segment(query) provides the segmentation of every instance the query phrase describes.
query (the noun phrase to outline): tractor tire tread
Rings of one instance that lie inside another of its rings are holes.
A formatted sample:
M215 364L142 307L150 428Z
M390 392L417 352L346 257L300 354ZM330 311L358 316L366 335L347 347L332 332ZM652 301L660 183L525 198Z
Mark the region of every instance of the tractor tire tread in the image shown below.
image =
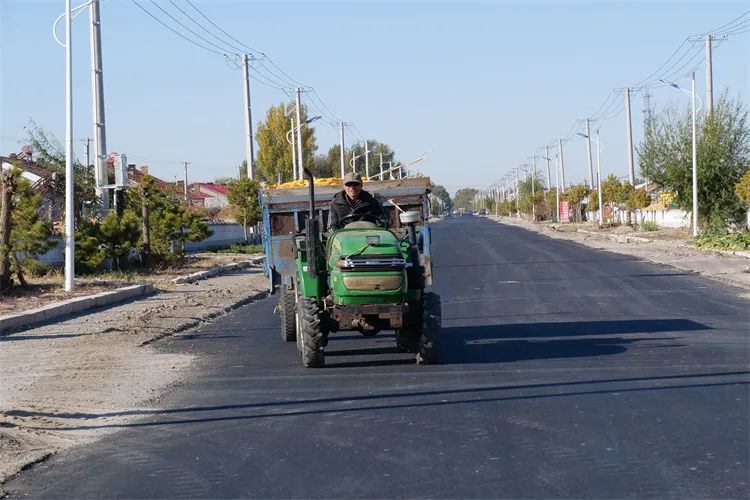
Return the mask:
M441 303L440 296L433 292L424 293L423 300L421 334L419 340L419 348L416 358L418 364L434 364L438 363L439 344L441 331Z
M319 314L319 307L315 298L307 297L300 297L297 307L297 312L299 316L299 330L298 335L301 335L301 354L303 365L312 368L318 368L324 366L325 359L324 346L326 342L326 336Z
M283 289L279 296L279 307L281 323L281 338L286 342L294 342L296 339L296 317L295 319L296 300L293 291Z

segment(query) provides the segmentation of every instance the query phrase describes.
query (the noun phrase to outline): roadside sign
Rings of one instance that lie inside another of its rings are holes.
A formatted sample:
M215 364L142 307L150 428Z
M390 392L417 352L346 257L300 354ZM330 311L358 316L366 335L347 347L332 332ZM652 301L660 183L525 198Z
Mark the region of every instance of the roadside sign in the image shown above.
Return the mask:
M560 217L560 222L571 222L572 210L571 202L567 201L561 201L560 204L560 211L559 209Z

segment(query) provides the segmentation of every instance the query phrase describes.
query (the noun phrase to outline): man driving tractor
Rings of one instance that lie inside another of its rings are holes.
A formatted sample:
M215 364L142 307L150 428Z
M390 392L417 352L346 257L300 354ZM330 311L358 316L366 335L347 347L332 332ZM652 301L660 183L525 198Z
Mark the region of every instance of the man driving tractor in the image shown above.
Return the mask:
M349 222L359 220L365 220L375 218L384 220L385 216L382 206L378 200L369 193L362 189L362 180L360 175L353 173L346 173L343 180L344 189L336 194L332 199L329 214L329 231L334 231L342 228L346 224L341 224L342 219L347 218Z

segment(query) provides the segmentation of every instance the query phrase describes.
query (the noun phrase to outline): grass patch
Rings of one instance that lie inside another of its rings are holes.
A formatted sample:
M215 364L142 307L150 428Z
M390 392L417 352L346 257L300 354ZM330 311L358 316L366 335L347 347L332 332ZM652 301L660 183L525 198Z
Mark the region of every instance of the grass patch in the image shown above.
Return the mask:
M659 226L655 222L651 221L645 221L640 224L640 229L644 231L650 232L659 230Z
M255 254L264 252L263 245L245 244L235 243L227 247L212 247L207 249L206 252L214 253L231 254Z
M701 235L695 238L695 243L699 248L703 248L727 250L750 250L750 232L746 231L745 232L722 235Z

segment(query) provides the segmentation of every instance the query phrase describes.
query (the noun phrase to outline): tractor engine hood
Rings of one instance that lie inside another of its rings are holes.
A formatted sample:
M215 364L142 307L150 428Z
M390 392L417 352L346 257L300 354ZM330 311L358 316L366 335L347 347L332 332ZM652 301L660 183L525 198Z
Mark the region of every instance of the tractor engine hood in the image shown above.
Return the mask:
M384 228L357 228L355 229L343 229L334 233L329 241L328 262L328 270L402 270L407 264L398 239L392 232Z

